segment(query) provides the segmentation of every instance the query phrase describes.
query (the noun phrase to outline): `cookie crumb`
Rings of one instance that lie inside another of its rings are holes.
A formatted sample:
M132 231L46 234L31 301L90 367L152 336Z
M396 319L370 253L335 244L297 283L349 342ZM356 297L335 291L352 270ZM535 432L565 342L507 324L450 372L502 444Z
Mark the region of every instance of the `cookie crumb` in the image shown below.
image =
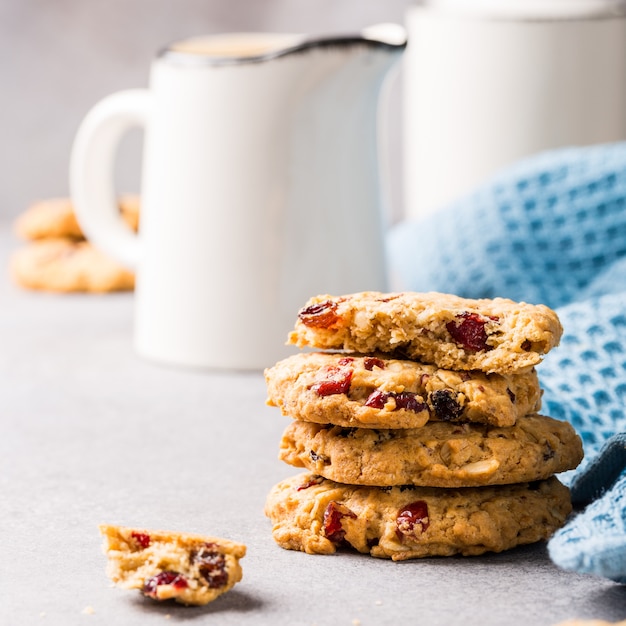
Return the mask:
M84 614L91 615L95 613L95 611L93 607L91 606L87 606L83 609L82 613Z
M376 600L375 603L375 605L379 606L383 604L382 600Z
M40 612L39 615L40 618L42 618L46 616L46 613L44 612Z
M151 530L105 525L100 525L100 532L105 537L104 550L108 558L107 573L113 582L126 589L137 589L145 596L157 601L174 600L186 605L204 605L231 589L243 577L239 561L246 553L245 545L232 541L211 536L179 532ZM168 570L161 567L162 562L169 564Z
M361 622L358 618L356 618L352 620L352 622L353 626L360 626Z

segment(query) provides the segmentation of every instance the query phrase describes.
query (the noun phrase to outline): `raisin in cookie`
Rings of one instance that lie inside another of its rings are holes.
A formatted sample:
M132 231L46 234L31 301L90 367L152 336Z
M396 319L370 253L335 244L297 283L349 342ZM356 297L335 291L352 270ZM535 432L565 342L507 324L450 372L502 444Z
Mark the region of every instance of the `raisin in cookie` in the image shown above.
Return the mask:
M191 605L204 605L231 589L243 577L239 560L246 554L246 547L242 544L224 539L185 533L147 530L107 525L102 525L98 528L105 539L103 549L108 558L107 573L115 584L126 589L139 589L144 595L157 600L173 599L181 603Z
M583 456L581 440L569 423L538 415L519 418L514 426L503 428L479 424L450 424L432 421L419 429L378 429L346 428L294 421L286 428L281 441L279 459L296 467L302 467L334 481L356 485L393 486L409 484L436 487L466 487L535 481L577 467Z
M419 428L430 420L458 422L468 421L505 426L513 425L518 417L539 411L541 404L541 389L534 367L520 374L499 375L472 371L449 371L411 361L359 355L349 356L322 352L297 354L281 361L265 371L269 405L280 407L282 413L296 419L324 424L331 423L340 426L374 428Z
M501 298L476 300L466 299L453 295L434 293L392 293L364 292L338 297L323 295L312 298L299 313L295 328L289 335L289 343L302 347L308 346L328 350L344 350L365 353L380 351L454 370L481 370L486 372L509 373L535 366L549 350L558 344L562 333L562 328L556 313L544 305L532 305Z
M272 489L266 501L265 511L273 525L273 537L281 547L313 554L332 554L343 544L373 556L401 560L430 556L477 555L490 551L497 552L546 539L563 524L572 509L568 489L554 477L539 482L510 485L456 489L417 487L366 487L340 484L306 472L281 482Z
M134 274L112 259L85 241L73 241L66 239L47 239L33 242L22 248L15 251L11 257L10 268L13 279L17 284L30 289L57 292L104 292L133 290L135 281Z
M69 198L53 198L35 203L16 219L13 229L20 238L28 240L34 240L54 238L67 238L77 240L83 239L84 235L76 219L72 203ZM134 230L138 230L140 203L138 195L124 194L118 200L119 208L122 216L126 223Z

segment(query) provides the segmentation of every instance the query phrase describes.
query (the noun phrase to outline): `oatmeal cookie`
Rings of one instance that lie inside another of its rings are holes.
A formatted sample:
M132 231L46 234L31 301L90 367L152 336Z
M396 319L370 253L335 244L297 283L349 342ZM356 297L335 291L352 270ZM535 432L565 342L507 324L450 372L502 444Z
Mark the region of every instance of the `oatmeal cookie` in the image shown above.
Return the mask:
M539 482L500 486L451 489L420 487L369 487L340 484L309 473L303 473L277 484L268 495L265 510L273 525L273 537L281 547L313 554L332 554L342 545L373 556L401 560L430 556L477 555L490 551L497 552L546 539L563 524L572 509L568 489L554 477Z
M397 358L412 359L453 370L479 370L487 372L508 373L519 371L536 365L548 351L559 343L562 328L556 313L544 305L532 305L501 298L474 300L441 293L393 293L364 292L339 297L323 295L312 298L299 313L295 327L287 341L300 347L308 346L325 350L342 350L366 353L378 351L392 354Z
M67 238L75 240L84 239L84 235L76 219L72 203L69 198L54 198L37 202L29 207L26 211L17 218L14 225L15 232L21 239L34 240L54 238ZM126 194L119 197L119 206L122 216L128 225L134 230L138 230L140 202L139 196L131 194Z
M57 292L104 292L133 290L135 281L134 274L85 241L72 241L68 239L46 239L33 242L14 252L10 262L10 270L15 283L30 289Z
M157 600L173 599L181 603L191 605L204 605L231 589L243 577L239 560L246 554L246 547L242 544L225 539L178 532L158 531L107 525L102 525L98 528L105 539L103 549L108 558L107 573L115 584L126 589L139 589L144 595Z
M503 428L479 424L449 424L441 422L430 422L421 428L409 429L373 429L351 428L294 421L285 429L280 446L279 459L296 467L301 467L331 480L354 485L393 486L409 484L434 487L467 487L537 481L578 466L583 456L581 440L569 423L538 415L520 417L514 426Z
M383 358L379 356L345 355L319 352L297 354L281 361L265 371L269 405L280 407L282 413L296 419L324 424L331 423L340 426L374 428L418 428L430 420L457 422L469 421L504 426L513 425L518 417L539 411L541 404L541 389L534 367L520 374L499 375L472 371L450 371L412 361Z

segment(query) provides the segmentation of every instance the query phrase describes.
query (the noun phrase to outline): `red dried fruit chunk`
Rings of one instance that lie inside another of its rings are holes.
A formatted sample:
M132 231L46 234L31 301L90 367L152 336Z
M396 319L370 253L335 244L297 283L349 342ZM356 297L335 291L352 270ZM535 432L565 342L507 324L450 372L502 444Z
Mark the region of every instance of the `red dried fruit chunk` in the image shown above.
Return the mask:
M364 366L367 371L372 371L375 366L381 369L385 369L385 364L383 360L373 357L365 357L364 360Z
M430 524L429 519L428 507L426 501L413 501L398 511L396 522L396 533L400 539L409 535L417 536L427 530Z
M342 526L341 520L345 517L356 519L357 515L345 506L335 501L331 501L326 508L323 518L323 528L325 536L331 541L336 544L341 543L345 537L345 531Z
M150 536L147 533L133 532L132 531L131 536L137 543L142 549L144 549L150 546L151 540Z
M371 393L366 400L365 405L371 408L379 409L383 409L390 394L377 390Z
M191 561L199 564L199 574L207 581L209 588L220 588L226 586L228 582L228 574L226 570L226 563L224 555L217 550L216 544L212 543L206 543L203 548L191 554Z
M395 399L395 407L393 410L403 409L419 413L428 408L426 404L420 401L415 393L409 392L402 392L398 393L376 390L369 395L365 402L365 406L378 409L383 409L389 398Z
M171 585L177 589L182 589L188 587L187 580L179 573L172 571L163 571L158 574L149 578L144 582L143 589L143 593L148 596L153 598L157 597L156 592L158 586L165 585Z
M305 483L296 488L296 491L300 491L308 488L312 486L321 484L323 482L324 478L320 476L315 476Z
M456 315L456 319L447 323L446 328L455 342L460 345L466 350L470 352L477 352L481 350L489 350L493 348L487 344L487 335L485 327L488 320L476 313L466 312ZM492 317L488 319L498 320Z
M338 394L346 394L349 390L353 374L353 370L345 366L342 367L330 366L325 369L326 378L313 384L312 388L320 396L326 396Z
M316 328L330 328L341 318L336 314L337 304L330 300L323 302L306 307L300 310L298 314L299 318L305 326Z
M419 401L415 393L409 392L400 392L402 393L392 394L396 403L396 409L402 409L412 411L418 413L428 409L425 403Z

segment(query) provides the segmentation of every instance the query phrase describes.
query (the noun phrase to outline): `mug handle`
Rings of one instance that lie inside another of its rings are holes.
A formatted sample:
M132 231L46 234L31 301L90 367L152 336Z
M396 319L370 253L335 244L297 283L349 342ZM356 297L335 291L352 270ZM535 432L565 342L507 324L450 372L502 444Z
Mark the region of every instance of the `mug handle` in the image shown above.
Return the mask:
M132 270L136 270L140 255L140 239L121 218L114 186L114 163L119 143L126 132L137 126L146 126L150 107L150 92L145 89L134 89L115 93L103 99L90 110L79 127L72 148L70 162L70 191L77 219L87 239L99 248Z

